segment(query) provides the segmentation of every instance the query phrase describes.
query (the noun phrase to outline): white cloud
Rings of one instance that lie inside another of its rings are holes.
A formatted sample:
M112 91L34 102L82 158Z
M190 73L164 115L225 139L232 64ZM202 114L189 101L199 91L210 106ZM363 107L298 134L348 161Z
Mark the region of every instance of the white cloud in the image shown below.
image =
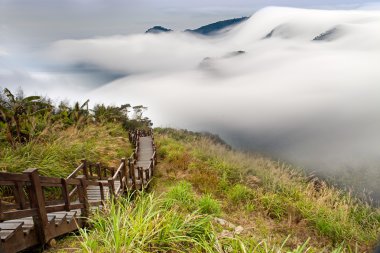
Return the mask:
M4 48L3 49L0 45L0 57L4 56L8 56L9 55L8 51Z
M281 8L266 8L253 15L248 21L227 34L214 38L203 38L181 33L154 35L136 35L78 40L66 40L57 42L50 48L48 55L58 61L63 61L68 64L87 63L108 70L123 72L130 75L93 91L90 95L94 101L142 103L150 108L150 115L157 125L181 127L218 132L225 138L238 145L271 152L281 157L312 167L332 167L344 164L360 166L365 162L378 162L380 155L380 57L380 11L330 11ZM245 54L230 56L230 52L244 50ZM311 41L316 37L325 33L323 41ZM271 39L262 39L271 32ZM206 56L209 60L203 61Z

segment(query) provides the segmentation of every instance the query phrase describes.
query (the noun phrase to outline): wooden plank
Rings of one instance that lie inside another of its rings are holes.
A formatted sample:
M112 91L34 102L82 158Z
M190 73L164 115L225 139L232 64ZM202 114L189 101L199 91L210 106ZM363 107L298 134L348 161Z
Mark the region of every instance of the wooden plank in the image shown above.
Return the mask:
M67 179L66 177L66 181L68 185L80 185L80 179L75 178L71 178Z
M48 177L40 176L40 182L42 186L55 185L61 185L61 180L60 178Z
M0 230L13 230L18 228L18 227L23 225L25 223L23 222L8 222L6 223L0 223Z
M17 219L32 216L37 215L37 210L38 209L34 208L33 209L19 210L10 211L2 213L1 219L0 221L4 221Z
M17 223L16 225L9 229L1 229L0 232L0 236L2 241L4 241L10 239L13 235L17 233L17 232L22 230L22 223ZM7 224L12 224L13 223L9 223ZM6 225L8 226L10 225Z
M1 181L5 182L9 181L20 182L27 182L29 181L29 177L26 175L18 173L12 173L4 172L0 172L0 175Z
M46 206L45 209L47 213L53 212L62 211L66 210L66 205L64 204L59 204L61 205L56 205Z

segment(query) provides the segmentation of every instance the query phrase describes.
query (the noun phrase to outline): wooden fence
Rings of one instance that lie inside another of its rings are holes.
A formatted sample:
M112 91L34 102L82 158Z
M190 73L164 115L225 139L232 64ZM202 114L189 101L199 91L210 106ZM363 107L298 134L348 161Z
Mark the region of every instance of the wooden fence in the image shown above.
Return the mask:
M51 239L75 230L79 227L83 227L92 209L101 208L106 200L118 197L129 191L139 190L147 187L153 175L157 160L152 131L135 131L129 133L130 142L136 147L133 153L128 159L122 158L118 167L107 167L99 163L92 163L83 159L80 165L66 178L45 177L38 174L38 169L28 169L21 173L14 173L0 172L0 187L2 196L0 200L0 252L16 252L37 245L47 244ZM150 149L145 145L144 155L149 154L149 161L142 161L140 138L143 138L145 143L151 142ZM139 163L148 164L145 166L138 166Z

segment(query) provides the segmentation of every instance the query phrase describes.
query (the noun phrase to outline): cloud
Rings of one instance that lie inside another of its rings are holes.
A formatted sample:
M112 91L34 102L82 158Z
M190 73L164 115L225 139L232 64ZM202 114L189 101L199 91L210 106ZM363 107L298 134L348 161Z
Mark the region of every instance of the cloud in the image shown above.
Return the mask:
M237 147L264 152L300 165L336 176L331 172L348 166L355 168L357 172L365 166L378 166L380 154L380 102L380 35L377 31L380 26L380 11L354 11L308 10L272 7L259 11L246 22L224 35L212 38L197 37L189 34L177 33L154 35L136 35L98 38L82 40L66 40L55 43L48 52L48 56L68 64L92 64L100 68L129 74L125 77L94 90L90 95L94 100L121 103L125 102L142 103L150 108L150 115L157 125L170 126L212 131L220 134ZM374 186L375 190L380 192L379 186ZM239 50L246 52L238 54Z
M3 49L0 45L0 57L7 56L9 55L8 51L4 48Z

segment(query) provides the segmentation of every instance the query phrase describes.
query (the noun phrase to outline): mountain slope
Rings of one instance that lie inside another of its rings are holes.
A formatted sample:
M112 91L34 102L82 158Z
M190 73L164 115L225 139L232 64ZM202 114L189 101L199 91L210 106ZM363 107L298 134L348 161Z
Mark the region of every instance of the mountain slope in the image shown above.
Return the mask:
M155 34L168 32L172 32L172 30L161 26L155 26L151 28L146 31L145 33L150 33Z
M203 26L196 29L188 29L184 31L203 35L213 35L218 33L224 30L230 29L234 26L239 24L247 20L249 18L247 17L240 17L242 18L237 18L226 20L220 21Z
M377 239L380 222L379 209L372 208L348 195L329 186L321 180L307 178L298 171L288 165L277 162L261 156L243 153L232 150L217 138L184 130L164 129L155 129L155 138L159 160L150 194L139 195L133 204L121 200L121 206L111 205L93 219L94 231L82 231L83 240L82 247L87 252L103 251L138 250L142 252L180 251L187 252L237 252L294 253L307 252L311 253L328 252L370 252ZM119 224L123 224L123 229L118 228ZM118 240L126 237L130 240Z

